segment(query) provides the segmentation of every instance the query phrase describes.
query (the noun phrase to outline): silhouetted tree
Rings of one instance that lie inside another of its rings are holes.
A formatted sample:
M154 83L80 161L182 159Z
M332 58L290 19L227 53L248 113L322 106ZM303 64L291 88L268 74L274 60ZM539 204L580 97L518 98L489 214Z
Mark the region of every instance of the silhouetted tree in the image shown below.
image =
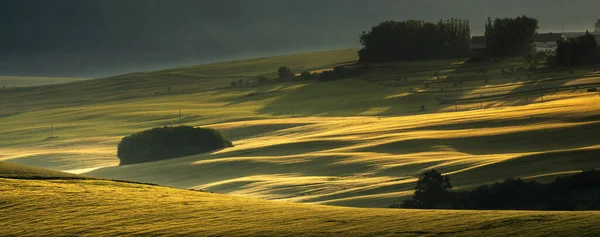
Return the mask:
M399 22L393 21L385 21L374 27L368 32L363 32L359 39L363 47L359 52L359 61L364 62L379 62L403 60L415 60L441 58L456 57L463 57L467 55L470 41L470 26L468 20L452 19L448 19L433 23L416 20L411 20Z
M511 178L489 185L483 185L468 191L449 191L451 187L446 177L434 171L428 171L419 178L415 194L411 200L405 201L399 206L405 208L432 208L488 210L600 210L600 171L594 170L589 170L569 176L556 178L553 182L548 184ZM427 190L419 192L419 190Z
M595 32L600 32L600 19L598 19L595 24L594 26L595 28Z
M558 47L556 53L555 59L557 64L570 66L594 63L600 61L600 50L598 45L594 36L593 36L587 32L582 36L572 39L566 40L560 39L558 42Z
M294 75L290 68L286 67L280 67L278 70L278 75L280 79L291 79Z
M431 170L424 173L425 174L420 175L415 189L415 193L413 198L415 207L418 208L427 208L425 209L443 208L449 197L450 190L452 187L449 180L448 176L443 175L435 170Z
M539 28L537 19L525 16L521 16L516 18L498 18L493 21L489 17L485 25L486 32L485 33L488 52L489 56L501 57L520 56L533 51L534 36L538 28Z

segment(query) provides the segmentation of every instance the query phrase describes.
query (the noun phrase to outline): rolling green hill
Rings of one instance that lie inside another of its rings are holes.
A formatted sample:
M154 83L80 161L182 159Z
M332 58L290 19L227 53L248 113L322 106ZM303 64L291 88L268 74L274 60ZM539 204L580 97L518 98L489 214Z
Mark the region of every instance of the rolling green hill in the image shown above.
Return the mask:
M327 70L337 65L347 65L357 58L355 50L342 50L205 65L160 71L131 74L59 85L25 88L0 92L0 159L8 162L48 168L106 178L153 183L180 188L200 189L220 193L284 201L366 207L386 207L410 195L417 175L428 169L437 169L449 174L456 188L467 188L512 177L548 179L561 174L598 167L600 113L597 107L600 96L585 90L600 84L600 73L582 67L573 71L543 69L532 71L521 70L522 60L517 58L467 64L464 59L374 64L362 74L331 82L299 81L229 88L231 80L251 79L259 75L274 76L278 66L290 66L294 72ZM213 127L221 131L236 146L216 152L145 164L117 167L116 145L123 136L153 127L178 124ZM58 139L47 139L51 134L51 124Z
M36 236L40 235L65 236L181 235L204 236L399 236L437 236L441 235L464 236L591 236L600 234L597 222L600 212L538 212L516 211L437 211L386 209L365 209L279 202L146 185L99 180L45 180L0 178L0 210L0 236ZM6 166L0 166L0 173L6 173Z

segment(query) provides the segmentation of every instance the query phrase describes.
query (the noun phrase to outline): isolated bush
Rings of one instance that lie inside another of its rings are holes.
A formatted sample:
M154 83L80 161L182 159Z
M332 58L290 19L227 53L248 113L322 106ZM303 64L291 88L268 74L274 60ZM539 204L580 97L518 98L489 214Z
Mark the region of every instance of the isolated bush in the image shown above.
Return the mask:
M232 81L230 84L231 87L236 87L238 84L238 82L236 81Z
M219 149L233 146L231 142L224 139L220 132L216 130L208 128L197 128L189 126L177 126L175 127L164 127L147 130L124 137L118 145L117 155L120 160L120 165L125 165L156 161L191 155L213 151Z

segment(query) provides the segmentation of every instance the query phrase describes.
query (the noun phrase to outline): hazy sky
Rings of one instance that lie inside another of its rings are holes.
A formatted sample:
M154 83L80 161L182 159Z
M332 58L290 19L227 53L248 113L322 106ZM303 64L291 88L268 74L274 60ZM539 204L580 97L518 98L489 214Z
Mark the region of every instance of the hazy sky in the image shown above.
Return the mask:
M474 35L483 34L483 23L487 17L512 17L525 14L538 18L540 22L540 32L583 31L591 28L596 19L600 17L600 1L595 0L367 0L52 0L0 0L0 75L91 76L102 76L133 71L225 60L299 52L358 47L358 35L380 21L413 19L432 20L454 17L470 19Z

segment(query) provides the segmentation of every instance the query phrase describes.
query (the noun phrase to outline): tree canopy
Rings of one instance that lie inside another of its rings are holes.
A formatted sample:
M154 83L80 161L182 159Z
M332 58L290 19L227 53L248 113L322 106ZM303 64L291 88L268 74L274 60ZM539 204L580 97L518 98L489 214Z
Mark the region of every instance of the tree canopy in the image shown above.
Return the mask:
M285 67L280 67L277 72L280 79L292 79L290 78L294 77L294 73L292 72L290 68L283 66Z
M566 41L562 39L558 41L558 47L556 53L556 63L560 65L571 66L588 64L595 63L600 61L600 49L596 41L595 37L588 33L587 31L586 34L582 36L572 39L566 40Z
M118 145L117 155L120 160L120 165L124 165L148 162L180 157L207 152L227 147L233 146L232 143L224 139L219 131L208 128L197 128L189 126L179 126L175 127L164 127L147 130L124 137Z
M533 51L534 36L539 28L537 19L525 16L521 16L516 18L497 18L494 20L488 18L485 25L485 29L486 43L489 56L498 57L507 57L522 56L525 54Z
M415 189L415 193L413 198L414 202L414 206L418 208L426 208L430 209L437 208L442 208L450 192L449 190L452 188L448 176L443 175L435 170L431 170L424 173L425 174L420 175Z
M364 62L380 62L406 60L421 60L441 58L460 57L466 56L468 52L470 37L470 28L469 21L458 19L448 19L434 23L417 20L411 20L398 22L394 21L385 21L374 27L368 32L364 32L360 37L360 42L363 46L359 53L359 61Z
M595 28L595 32L600 32L600 19L598 19L595 24L594 26Z
M415 194L412 200L405 200L400 207L407 208L432 209L463 209L486 210L600 210L600 171L591 170L564 177L559 177L550 183L539 183L535 181L527 181L511 178L489 185L483 185L470 190L462 190L452 191L448 177L433 170L421 175L417 184Z

